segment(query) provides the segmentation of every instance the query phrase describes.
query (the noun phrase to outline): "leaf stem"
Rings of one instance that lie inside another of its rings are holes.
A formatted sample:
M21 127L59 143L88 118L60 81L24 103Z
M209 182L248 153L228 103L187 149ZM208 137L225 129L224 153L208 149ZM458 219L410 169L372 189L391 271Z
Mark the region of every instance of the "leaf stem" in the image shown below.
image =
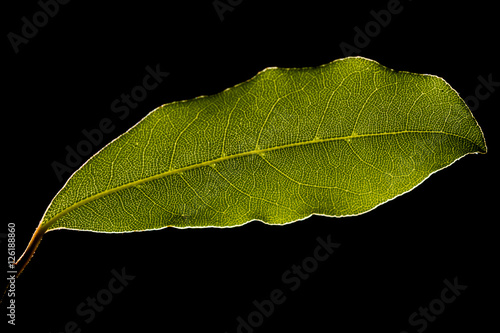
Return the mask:
M43 236L47 229L39 225L35 231L29 243L24 252L15 264L17 269L16 279L18 278L33 256L41 241Z
M29 243L24 252L15 263L17 269L16 280L20 275L29 262L33 256L41 241L47 229L39 225L35 231ZM1 304L10 285L10 283L8 283L0 299L0 304Z

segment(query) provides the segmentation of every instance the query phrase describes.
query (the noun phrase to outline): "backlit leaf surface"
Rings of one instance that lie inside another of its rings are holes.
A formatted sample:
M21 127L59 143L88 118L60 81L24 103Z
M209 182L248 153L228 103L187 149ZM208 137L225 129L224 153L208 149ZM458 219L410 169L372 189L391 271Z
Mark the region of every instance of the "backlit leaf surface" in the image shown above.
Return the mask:
M466 154L487 151L482 132L463 100L443 79L433 76L394 71L366 58L356 57L341 59L320 67L297 69L268 68L248 81L217 94L164 105L151 112L140 122L97 153L73 175L53 200L38 227L43 231L62 228L108 232L139 231L173 226L177 227L234 226L253 220L274 224L282 224L306 218L312 214L343 216L363 213L413 188L434 172L445 167Z

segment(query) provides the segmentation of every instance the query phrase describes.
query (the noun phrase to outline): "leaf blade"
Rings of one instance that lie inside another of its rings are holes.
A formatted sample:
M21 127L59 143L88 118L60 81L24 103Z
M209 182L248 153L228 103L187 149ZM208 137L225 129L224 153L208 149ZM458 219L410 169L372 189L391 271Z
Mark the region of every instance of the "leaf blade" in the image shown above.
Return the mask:
M267 69L248 81L218 94L165 105L152 112L139 123L96 154L72 176L50 205L40 225L49 230L64 228L105 232L120 232L156 229L168 226L184 227L203 226L234 226L256 219L269 223L284 224L315 214L338 216L360 214L412 189L433 173L469 153L487 151L481 130L465 104L445 81L433 76L392 71L371 60L357 57L342 59L317 68L299 69ZM378 150L386 154L373 154Z

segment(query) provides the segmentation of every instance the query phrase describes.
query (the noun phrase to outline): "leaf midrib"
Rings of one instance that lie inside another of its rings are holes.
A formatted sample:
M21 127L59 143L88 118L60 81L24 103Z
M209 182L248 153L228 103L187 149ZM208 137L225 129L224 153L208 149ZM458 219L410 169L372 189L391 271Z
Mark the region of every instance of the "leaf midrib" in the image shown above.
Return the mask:
M403 131L376 133L360 134L338 137L321 139L317 139L261 149L254 150L246 152L239 153L232 155L228 155L215 159L168 171L115 187L96 194L78 202L68 207L56 215L47 222L40 226L46 231L58 220L72 211L88 203L113 193L143 184L147 182L201 167L212 165L212 164L228 160L251 155L260 154L276 150L311 144L314 144L342 140L349 140L357 138L371 137L389 135L396 135L412 133L441 134L457 137L468 141L476 146L478 145L469 139L456 134L440 131L408 130Z

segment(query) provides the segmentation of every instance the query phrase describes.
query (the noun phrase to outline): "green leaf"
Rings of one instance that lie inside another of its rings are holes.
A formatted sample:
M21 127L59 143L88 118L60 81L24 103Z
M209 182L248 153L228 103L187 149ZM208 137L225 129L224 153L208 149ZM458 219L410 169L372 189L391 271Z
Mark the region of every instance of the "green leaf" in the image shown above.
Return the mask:
M486 146L481 129L462 99L444 80L436 76L394 71L366 58L352 57L334 61L321 67L296 69L268 68L246 82L215 95L167 104L154 110L135 126L102 149L75 172L49 205L30 246L35 248L45 231L64 228L102 232L125 232L157 229L169 226L178 227L237 226L256 219L271 224L283 224L306 218L312 214L339 216L360 214L412 189L434 172L443 168L469 153L486 153Z

